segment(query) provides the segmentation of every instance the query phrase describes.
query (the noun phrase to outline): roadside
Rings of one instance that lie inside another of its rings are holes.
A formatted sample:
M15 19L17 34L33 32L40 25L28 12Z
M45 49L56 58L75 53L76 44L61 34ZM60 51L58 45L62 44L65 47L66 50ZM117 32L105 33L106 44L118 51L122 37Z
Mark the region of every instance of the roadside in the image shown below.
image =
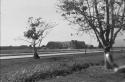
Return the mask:
M39 56L43 57L44 56L48 56L61 55L68 55L75 54L79 54L92 53L98 53L103 51L88 51L86 52L70 52L66 53L68 52L58 53L50 53L44 54L46 53L42 54L44 53L39 53ZM22 58L26 58L34 56L30 54L34 54L32 53L26 53L28 54L24 53L20 55L15 55L17 54L13 55L9 54L5 56L1 56L0 59L9 59Z

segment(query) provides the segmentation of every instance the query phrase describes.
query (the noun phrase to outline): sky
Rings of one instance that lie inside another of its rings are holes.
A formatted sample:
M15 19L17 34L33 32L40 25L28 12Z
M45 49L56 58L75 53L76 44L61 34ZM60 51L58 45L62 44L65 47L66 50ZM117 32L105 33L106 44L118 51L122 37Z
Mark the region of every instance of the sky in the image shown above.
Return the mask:
M53 21L51 22L56 22L57 24L49 33L43 40L42 45L46 45L49 41L64 41L77 40L84 41L88 44L93 44L91 45L97 46L98 44L95 38L93 38L87 34L85 34L77 36L78 35L71 36L71 33L75 33L76 31L69 26L65 20L61 17L61 14L56 12L57 8L56 7L57 0L1 0L1 43L0 45L3 46L11 46L28 45L30 44L24 41L19 39L20 38L25 38L23 37L23 33L24 33L28 18L31 17L41 17L45 19L46 20ZM125 36L124 34L123 36L119 36L116 41L117 44L114 45L118 46L125 46L125 41L123 41L123 39Z

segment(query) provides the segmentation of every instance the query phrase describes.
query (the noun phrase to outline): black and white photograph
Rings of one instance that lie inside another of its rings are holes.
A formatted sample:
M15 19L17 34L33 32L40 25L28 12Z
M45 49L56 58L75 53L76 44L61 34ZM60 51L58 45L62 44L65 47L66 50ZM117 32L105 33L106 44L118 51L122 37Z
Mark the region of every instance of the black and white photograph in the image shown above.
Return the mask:
M0 60L0 82L125 82L125 0L0 0Z

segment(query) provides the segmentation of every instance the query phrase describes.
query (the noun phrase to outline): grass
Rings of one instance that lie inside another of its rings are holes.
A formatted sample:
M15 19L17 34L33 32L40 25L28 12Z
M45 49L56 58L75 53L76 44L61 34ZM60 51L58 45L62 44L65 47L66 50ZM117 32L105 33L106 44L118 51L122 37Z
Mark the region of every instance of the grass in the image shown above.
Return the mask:
M86 70L83 70L79 72L76 72L72 74L65 76L60 76L55 78L43 80L39 80L38 82L125 82L125 74L115 73L109 73L111 72L107 73L103 73L104 70L101 69L101 66L99 70L98 67L99 69L99 66L95 67L97 66L93 67L92 68L92 69L90 69L91 67ZM93 70L93 69L97 69L98 71L98 73L96 72L92 72L89 70ZM99 73L100 71L100 75Z
M3 54L15 54L19 55L16 53L32 53L33 51L33 49L31 48L27 48L17 49L13 48L15 49L11 48L5 49L0 48L0 55ZM67 52L80 51L86 51L83 49L38 49L38 52L43 53L47 53L60 52ZM103 50L101 49L87 49L87 51L96 50ZM119 50L117 49L122 50L124 49L125 51L125 48L113 48Z
M35 60L31 58L18 59L8 60L1 60L1 79L2 82L35 82L44 80L57 77L60 76L64 76L71 75L71 76L76 72L81 71L85 69L87 69L93 66L102 66L103 64L103 57L102 53L95 53L93 54L86 54L88 55L82 54L71 55L59 56L43 57L39 60ZM123 53L115 52L114 55L114 57L116 61L119 65L123 65L125 61L125 56L123 51ZM59 82L59 80L55 79L57 81L51 81L54 82ZM74 82L76 82L75 79ZM65 80L64 82L66 82Z
M85 69L89 67L89 64L77 64L74 62L69 62L73 64L71 65L63 63L46 64L44 65L37 65L33 66L28 69L29 68L25 69L22 69L15 72L8 73L8 74L3 77L3 80L5 80L5 82L36 82L38 80L43 79L50 78L58 76L64 76L70 74L72 74L74 72L79 71L83 69Z
M27 49L14 49L4 50L0 50L0 56L9 56L20 55L29 55L33 54L33 49L29 48L25 48ZM52 54L57 53L65 53L69 52L67 53L72 52L77 52L75 51L80 52L86 51L83 49L70 49L72 50L68 49L38 49L38 53L41 54L50 54L54 53ZM92 50L93 50L93 49L92 48ZM24 54L22 54L22 53L23 53Z

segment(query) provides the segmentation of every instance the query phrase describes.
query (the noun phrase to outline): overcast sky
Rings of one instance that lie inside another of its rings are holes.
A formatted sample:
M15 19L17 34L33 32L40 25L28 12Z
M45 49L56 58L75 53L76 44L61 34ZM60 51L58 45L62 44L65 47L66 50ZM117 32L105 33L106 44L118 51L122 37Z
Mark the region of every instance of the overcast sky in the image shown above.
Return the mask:
M56 4L57 0L1 0L1 46L7 46L11 45L16 46L21 45L25 45L30 44L26 42L21 40L17 40L18 38L22 38L23 37L23 33L25 29L27 22L28 17L40 17L45 18L45 19L50 21L55 22L58 24L55 28L53 28L46 38L45 37L42 44L47 44L48 41L63 41L78 40L84 41L88 44L98 45L96 39L93 38L86 34L84 34L81 36L71 36L71 33L75 33L75 29L74 31L63 19L60 15L60 14L56 12ZM125 36L124 34L123 36L119 36L117 40L117 46L125 46L125 41L124 43L123 39Z

